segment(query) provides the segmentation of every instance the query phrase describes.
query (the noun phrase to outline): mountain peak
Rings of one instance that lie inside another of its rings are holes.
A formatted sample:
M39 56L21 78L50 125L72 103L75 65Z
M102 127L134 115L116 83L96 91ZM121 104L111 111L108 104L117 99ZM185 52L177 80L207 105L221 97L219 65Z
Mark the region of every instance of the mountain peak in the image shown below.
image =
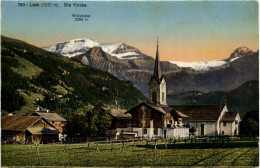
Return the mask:
M91 51L89 51L91 56L98 57L103 57L101 56L105 53L104 52L101 47L94 47L89 50Z
M249 53L253 51L248 48L244 46L238 48L231 54L230 59L238 57Z
M116 57L119 59L133 59L140 58L141 52L137 49L122 42L110 43L101 43L95 40L94 40L87 38L84 38L80 39L75 39L68 41L44 48L45 50L65 56L70 57L70 58L79 55L86 53L91 48L95 47L99 47L103 50L101 51L104 52Z

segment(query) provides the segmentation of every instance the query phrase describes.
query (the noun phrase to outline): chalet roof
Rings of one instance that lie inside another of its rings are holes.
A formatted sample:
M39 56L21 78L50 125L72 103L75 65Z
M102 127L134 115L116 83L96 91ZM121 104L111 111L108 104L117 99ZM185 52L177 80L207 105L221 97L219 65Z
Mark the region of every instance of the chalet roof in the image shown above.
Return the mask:
M1 128L2 130L15 131L24 131L30 126L42 118L41 116L2 116L1 119Z
M119 132L116 130L107 130L106 133L106 135L115 135Z
M238 114L238 112L226 112L223 116L221 120L221 121L230 122L234 122L236 118L236 117Z
M226 105L183 105L179 106L173 106L173 108L182 113L183 113L189 117L183 119L187 122L192 121L217 121L219 118L222 111L225 106Z
M172 108L171 112L173 116L175 115L182 118L185 118L190 117L186 115L179 111L174 108Z
M150 103L143 102L141 103L136 106L125 112L125 114L133 112L133 111L142 106L146 106L152 108L154 110L163 114L166 114L166 112L162 109L160 105L158 105Z
M52 111L40 110L42 111L32 111L34 115L35 114L36 114L43 117L44 118L49 121L66 121L66 119L64 119L64 118L60 116L56 113Z
M124 113L128 110L122 109L108 109L112 115L113 116L116 118L121 119L131 119L131 115L127 113L127 114Z
M49 134L59 134L59 131L57 129L50 127L51 128L36 127L31 127L33 128L28 128L27 130L34 135Z
M130 113L136 109L141 106L146 106L165 115L167 113L171 111L172 109L172 108L166 105L163 105L155 103L141 102L143 103L141 103L136 106L125 112L125 114Z

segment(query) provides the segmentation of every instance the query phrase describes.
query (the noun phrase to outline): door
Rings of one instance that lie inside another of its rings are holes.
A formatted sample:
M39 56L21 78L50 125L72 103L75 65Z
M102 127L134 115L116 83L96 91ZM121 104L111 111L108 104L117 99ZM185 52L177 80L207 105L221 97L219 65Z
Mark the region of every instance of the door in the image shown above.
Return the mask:
M204 124L201 124L201 135L204 135Z

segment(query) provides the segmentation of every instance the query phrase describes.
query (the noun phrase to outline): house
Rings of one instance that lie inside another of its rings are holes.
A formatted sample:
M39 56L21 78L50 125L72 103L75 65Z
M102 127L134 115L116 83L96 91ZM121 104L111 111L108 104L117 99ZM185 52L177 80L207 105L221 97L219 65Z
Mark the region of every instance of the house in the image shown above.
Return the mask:
M32 116L40 116L47 120L49 122L58 130L60 134L59 133L59 137L60 141L63 137L63 134L66 123L66 119L65 119L53 111L49 110L44 110L39 108L36 110L31 110L28 114Z
M109 109L103 109L107 111L111 114L112 120L112 121L111 125L110 130L106 131L106 136L107 136L109 140L114 139L120 139L123 132L124 133L128 131L131 131L131 115L127 114L125 114L126 110L117 108L118 109L113 109L107 108Z
M131 114L132 118L132 126L131 131L136 132L139 137L153 138L154 137L189 137L189 128L184 127L182 123L183 118L189 117L188 116L179 111L178 111L171 107L167 105L166 100L166 90L167 84L164 75L162 75L160 65L158 47L158 39L157 41L157 47L155 64L154 68L154 72L149 82L149 102L143 102L127 111L125 114Z
M2 116L1 118L1 122L2 138L8 139L9 138L17 142L24 143L43 143L54 142L58 141L59 133L59 131L50 123L47 120L40 116Z
M126 131L130 131L131 123L131 115L127 114L125 114L126 110L124 109L111 109L107 110L109 111L112 117L112 120L111 129L115 129L119 132L121 133Z
M137 132L138 136L141 137L151 138L154 137L188 137L189 135L189 129L185 127L183 127L182 120L187 117L186 115L166 105L165 105L143 102L138 105L127 111L126 113L130 113L132 116L132 132Z

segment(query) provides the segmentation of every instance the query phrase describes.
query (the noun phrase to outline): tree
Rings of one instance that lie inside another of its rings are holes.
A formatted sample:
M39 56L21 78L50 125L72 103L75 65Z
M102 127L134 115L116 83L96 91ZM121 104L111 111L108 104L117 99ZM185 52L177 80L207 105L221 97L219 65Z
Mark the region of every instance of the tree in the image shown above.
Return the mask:
M108 111L104 110L101 106L102 105L98 105L93 108L93 106L89 105L82 108L80 108L69 117L67 125L66 124L66 129L69 136L89 136L93 137L100 136L104 136L107 129L109 129L111 125L111 116Z
M243 118L243 120L240 125L240 130L241 135L248 136L259 136L259 115L258 111L249 111L251 112L247 112Z
M197 130L195 127L191 127L189 130L189 131L193 136Z
M89 136L93 136L91 137L98 136L104 136L107 129L109 129L111 125L111 116L108 111L107 111L102 108L101 109L101 105L98 105L94 107L94 108L91 112L87 113L87 121L89 124L88 130L87 131Z

